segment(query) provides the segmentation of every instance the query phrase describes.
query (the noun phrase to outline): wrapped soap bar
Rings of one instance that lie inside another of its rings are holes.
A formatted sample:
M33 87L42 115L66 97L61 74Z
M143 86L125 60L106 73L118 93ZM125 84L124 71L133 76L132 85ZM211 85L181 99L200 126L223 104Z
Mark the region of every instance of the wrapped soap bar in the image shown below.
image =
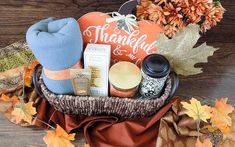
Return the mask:
M91 91L91 96L108 96L108 76L110 64L111 52L111 47L110 45L96 44L88 44L85 50L84 55L84 67L86 68L90 68L91 70L91 81L90 85Z
M90 95L90 86L91 74L91 70L89 69L70 69L70 73L71 81L73 86L74 92L75 95L82 96L86 96Z

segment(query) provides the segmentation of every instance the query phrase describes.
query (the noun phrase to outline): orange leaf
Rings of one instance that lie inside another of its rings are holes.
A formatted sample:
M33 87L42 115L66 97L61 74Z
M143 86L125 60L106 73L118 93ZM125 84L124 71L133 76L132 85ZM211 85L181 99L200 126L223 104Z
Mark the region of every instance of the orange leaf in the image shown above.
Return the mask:
M25 67L24 76L24 82L27 87L31 87L31 81L33 72L35 68L39 63L37 60L33 60L31 64L29 66Z
M32 123L32 116L36 114L36 108L33 107L33 102L28 102L30 103L21 103L17 106L16 106L12 112L13 113L11 113L14 118L16 122L16 124L18 124L22 122L23 121L24 121L30 124Z
M10 97L6 96L8 95L2 94L0 98L0 100L5 101L3 102L7 102L11 101Z
M19 102L19 98L15 96L11 97L11 98L8 96L4 94L2 94L0 98L0 112L5 112L10 108L14 106L15 104Z
M195 143L195 147L213 147L213 146L209 138L205 139L202 143L199 139L198 137L196 144Z
M214 108L212 108L212 115L211 119L212 127L216 127L217 128L223 133L228 133L229 131L229 127L231 126L232 122L231 117L228 115L233 112L234 108L231 105L227 104L227 98L223 98L219 100L216 100Z
M76 140L75 139L75 134L73 133L74 134L69 134L62 128L58 125L56 125L56 129L52 131L47 131L47 135L43 138L44 142L46 143L48 147L74 147L74 146L70 141Z

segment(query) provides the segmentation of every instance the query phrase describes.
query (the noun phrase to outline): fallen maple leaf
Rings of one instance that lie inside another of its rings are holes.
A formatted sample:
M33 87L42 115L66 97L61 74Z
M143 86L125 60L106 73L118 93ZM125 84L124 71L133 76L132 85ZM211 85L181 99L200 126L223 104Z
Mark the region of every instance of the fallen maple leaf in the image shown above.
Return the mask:
M24 121L30 124L32 123L32 118L34 117L31 117L37 113L36 110L37 109L33 107L33 102L29 102L27 103L19 103L19 105L17 106L15 106L14 110L11 112L13 113L11 113L14 118L16 122L16 124L18 124L22 121Z
M211 121L212 127L218 128L222 133L228 133L230 129L228 128L232 125L232 121L230 116L228 115L233 112L234 108L231 105L227 104L227 100L228 100L227 98L223 98L219 100L216 100L215 105L212 109L212 114Z
M19 102L19 98L15 96L11 97L8 96L4 94L2 94L0 98L0 112L5 112L10 108L15 106L15 104Z
M200 102L194 98L193 97L190 101L190 103L185 102L181 102L181 103L186 110L187 110L186 114L190 117L191 117L195 120L201 120L205 122L206 122L208 121L206 120L211 118L211 108L205 105L203 107Z
M0 98L0 100L7 102L12 102L13 104L13 105L17 103L18 101L19 103L19 98L18 97L14 95L15 96L10 97L4 94L2 94Z
M90 145L88 144L84 144L84 147L90 147Z
M205 139L202 143L199 139L198 137L196 144L195 143L195 147L213 147L213 146L209 138Z
M234 147L235 145L235 110L230 114L228 115L231 117L232 121L232 125L231 125L229 133L225 134L224 135L223 140L220 146L221 147Z
M62 128L58 125L56 125L56 129L52 131L53 130L47 131L47 135L43 138L44 142L46 143L48 147L74 147L74 146L70 141L76 140L75 139L75 134L73 133L74 134L69 134Z
M198 63L205 62L209 61L207 60L208 56L212 56L217 49L211 46L206 45L206 43L203 44L195 48L194 47L200 37L199 32L200 29L198 25L194 24L190 24L183 30L178 33L171 39L170 39L166 36L164 34L160 34L157 39L156 47L157 49L156 53L164 56L168 59L170 63L172 68L179 74L186 76L191 75L202 73L202 69L200 68L195 68L194 65Z

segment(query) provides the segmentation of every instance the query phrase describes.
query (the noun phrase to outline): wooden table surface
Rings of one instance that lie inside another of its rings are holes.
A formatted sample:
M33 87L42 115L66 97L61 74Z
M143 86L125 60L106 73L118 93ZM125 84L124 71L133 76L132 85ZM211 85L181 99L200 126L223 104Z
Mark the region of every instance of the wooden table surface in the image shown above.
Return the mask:
M231 0L222 0L223 5L227 11L222 22L217 26L205 34L200 40L200 42L207 41L209 45L221 48L214 55L213 57L209 57L209 62L195 65L203 68L204 73L198 75L187 77L181 77L180 87L177 94L182 96L191 97L193 96L210 100L222 97L228 97L231 103L235 105L235 3ZM25 38L25 33L28 27L39 20L52 16L57 18L70 17L78 18L82 15L88 12L95 11L110 12L118 10L121 4L127 0L50 0L0 0L0 47L4 47L18 40ZM0 147L9 146L7 147L24 146L45 146L41 138L45 135L45 131L32 128L23 128L9 123L0 113ZM76 143L81 145L84 141L80 134Z

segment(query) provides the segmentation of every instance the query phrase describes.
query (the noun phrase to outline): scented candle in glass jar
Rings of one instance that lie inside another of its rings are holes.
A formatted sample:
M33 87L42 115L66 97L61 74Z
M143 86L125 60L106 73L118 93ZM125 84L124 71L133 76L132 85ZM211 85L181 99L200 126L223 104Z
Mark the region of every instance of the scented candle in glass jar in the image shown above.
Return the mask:
M138 88L142 78L141 72L139 68L135 64L128 62L123 61L115 64L110 68L109 74L110 88L110 92L111 96L125 98L131 98L135 96L138 91Z

